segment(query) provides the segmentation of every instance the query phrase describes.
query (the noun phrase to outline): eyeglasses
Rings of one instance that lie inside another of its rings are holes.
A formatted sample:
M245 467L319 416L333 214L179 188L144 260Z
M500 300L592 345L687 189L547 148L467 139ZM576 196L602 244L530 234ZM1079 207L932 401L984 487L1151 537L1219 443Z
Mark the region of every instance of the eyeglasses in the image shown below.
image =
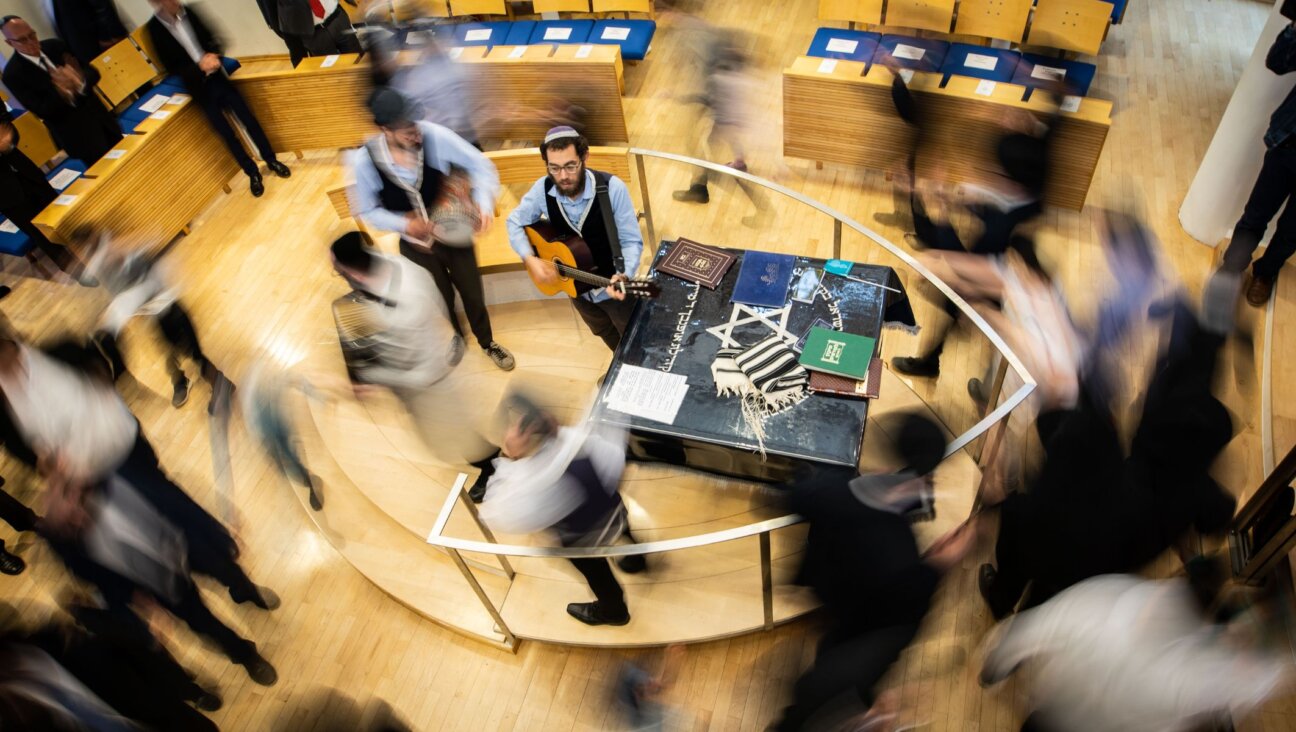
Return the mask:
M33 31L23 35L15 35L8 40L18 43L28 43L38 41L38 36L36 32Z
M547 165L547 170L550 175L556 175L561 172L569 174L575 174L581 170L581 162L572 162L562 166L559 166L551 164Z

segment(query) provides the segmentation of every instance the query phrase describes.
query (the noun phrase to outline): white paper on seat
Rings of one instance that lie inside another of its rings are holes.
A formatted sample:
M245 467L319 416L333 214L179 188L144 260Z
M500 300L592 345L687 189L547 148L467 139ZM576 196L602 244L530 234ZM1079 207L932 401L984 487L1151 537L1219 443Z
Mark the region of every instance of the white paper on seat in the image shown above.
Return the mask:
M473 29L475 30L470 30L465 33L465 41L486 41L490 40L492 29Z
M455 47L450 50L448 54L451 59L456 60L460 58L463 52L463 47Z
M123 149L113 149L104 154L103 158L112 160L119 159L125 155L127 151Z
M975 94L986 96L992 96L997 85L996 82L988 80L981 80L978 84L975 90Z
M1065 79L1067 69L1063 68L1037 65L1032 69L1031 77L1044 80L1061 80Z
M528 47L524 46L518 46L513 48L509 54L508 58L514 59L521 58L525 53Z
M18 227L12 221L6 220L0 223L0 233L14 234L19 232Z
M820 73L832 73L835 69L838 61L834 59L825 59L819 64L818 71Z
M853 53L857 50L859 41L839 38L829 39L826 49L828 52Z
M892 52L893 57L911 60L921 60L925 55L925 49L920 48L904 44L898 44Z
M999 59L994 56L981 54L969 53L964 62L965 66L982 70L993 71L996 67Z
M150 119L163 120L167 119L171 115L171 111L162 110L155 112L149 116Z
M54 204L62 206L70 206L79 196L64 194L55 199Z
M167 106L172 106L181 105L189 101L192 98L187 94L180 93L170 96L166 103Z
M589 58L594 47L590 44L581 44L575 53L575 58L582 59Z
M569 40L572 30L571 28L559 27L546 28L543 38L545 40Z
M600 38L607 40L625 40L629 38L630 28L624 27L605 27Z
M81 172L71 169L64 169L53 176L48 180L51 186L60 191L66 188L79 177L81 176Z
M1078 111L1081 103L1081 97L1072 95L1064 96L1064 98L1060 106L1060 110L1066 112L1073 113Z
M914 70L910 69L900 69L899 74L900 76L906 84L910 84L914 76Z
M327 56L321 63L321 68L327 68L331 67L337 63L339 56L335 54L332 54Z
M152 97L140 105L140 110L145 112L152 113L157 111L168 102L170 95L159 94Z
M688 389L687 377L680 374L670 374L658 370L626 365L620 369L606 399L607 406L612 410L672 425Z

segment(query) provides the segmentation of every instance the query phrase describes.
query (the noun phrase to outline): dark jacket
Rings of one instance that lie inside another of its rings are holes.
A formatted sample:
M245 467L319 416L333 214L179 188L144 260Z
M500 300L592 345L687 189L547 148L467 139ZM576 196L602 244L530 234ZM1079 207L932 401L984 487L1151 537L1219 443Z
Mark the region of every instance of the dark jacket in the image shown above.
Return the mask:
M0 153L0 216L18 221L30 221L57 197L57 191L50 185L38 166L17 147L19 135L14 129L14 148L6 153ZM11 121L7 113L0 111L0 126L9 125Z
M256 0L267 25L280 36L311 36L315 29L314 17L308 0Z
M93 87L101 77L93 67L84 67L77 63L65 43L57 38L41 41L41 49L50 62L58 66L71 64L81 72L86 82L86 90L70 102L57 90L48 72L16 52L11 56L4 70L3 81L22 106L39 117L48 128L53 138L71 157L79 159L89 165L96 161L122 138L120 130L111 112L94 96Z
M224 72L219 70L209 76L203 72L180 43L155 14L146 23L147 31L150 35L159 60L170 73L179 75L192 95L196 97L203 96L208 84L216 80L224 80ZM223 56L223 43L210 27L197 7L186 5L184 11L200 48L205 52Z
M1296 88L1293 88L1271 117L1269 128L1264 139L1267 147L1273 148L1288 140L1296 131ZM1296 71L1296 27L1289 25L1280 34L1266 57L1266 65L1273 73L1281 75Z
M128 32L119 16L113 0L52 0L52 8L55 16L53 20L58 36L65 41L74 56L85 67L104 50L101 42L117 41L127 36Z

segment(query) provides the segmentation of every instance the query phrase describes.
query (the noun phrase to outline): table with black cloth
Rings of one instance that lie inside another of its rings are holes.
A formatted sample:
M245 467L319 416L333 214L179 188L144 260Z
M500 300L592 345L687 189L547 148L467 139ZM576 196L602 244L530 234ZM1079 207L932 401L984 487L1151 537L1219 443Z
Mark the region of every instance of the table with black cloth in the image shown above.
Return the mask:
M738 257L715 291L656 270L674 242L663 242L657 253L651 275L662 288L660 298L639 302L605 379L592 418L595 422L629 429L629 454L633 459L664 462L726 475L768 482L786 482L803 464L857 467L870 401L816 394L765 419L763 457L756 436L743 418L741 397L717 395L711 367L722 341L707 330L728 323L736 309L730 298L742 264L743 250L722 248ZM885 324L913 328L913 311L892 268L855 263L850 276L862 282L826 272L811 305L790 298L804 269L824 270L825 260L796 256L795 271L788 291L786 331L795 340L819 318L840 323L843 331L879 339ZM607 400L624 366L634 366L686 376L689 387L672 425L610 409ZM760 321L735 325L730 336L745 349L774 333ZM760 310L774 323L780 322L779 309ZM867 283L876 283L901 291L895 293Z

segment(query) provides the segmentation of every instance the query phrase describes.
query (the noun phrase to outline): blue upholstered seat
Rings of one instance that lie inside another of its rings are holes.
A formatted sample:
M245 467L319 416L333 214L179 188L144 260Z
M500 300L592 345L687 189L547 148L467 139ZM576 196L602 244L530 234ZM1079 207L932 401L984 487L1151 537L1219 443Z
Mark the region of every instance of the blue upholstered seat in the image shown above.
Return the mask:
M0 254L23 257L32 252L34 245L29 236L20 230L10 231L4 230L9 228L7 219L0 217Z
M873 58L874 63L880 62L889 54L900 68L906 68L924 72L936 72L940 70L949 47L949 42L939 40L887 34L882 37Z
M1068 93L1078 96L1086 96L1096 74L1096 66L1085 62L1073 61L1035 54L1024 54L1011 82L1034 88L1043 85L1060 73L1066 84Z
M494 21L492 22L482 22L464 23L450 26L453 34L451 44L455 46L487 46L504 45L514 24L506 21Z
M615 45L620 45L622 58L628 60L642 60L649 50L656 28L656 23L652 20L601 20L596 22L588 38L588 43Z
M869 32L835 28L819 28L812 41L806 56L856 61L867 63L871 62L881 39L881 34Z
M946 80L952 75L964 76L1000 82L1011 82L1022 55L1015 51L970 44L955 43L951 44L941 68L941 72Z
M587 42L595 24L592 20L579 20L572 20L538 21L529 39L529 44L578 44Z
M1111 19L1113 23L1118 23L1122 21L1129 0L1102 0L1113 4L1113 9Z
M504 45L519 46L524 46L529 44L532 33L538 21L529 20L513 21L504 41Z

